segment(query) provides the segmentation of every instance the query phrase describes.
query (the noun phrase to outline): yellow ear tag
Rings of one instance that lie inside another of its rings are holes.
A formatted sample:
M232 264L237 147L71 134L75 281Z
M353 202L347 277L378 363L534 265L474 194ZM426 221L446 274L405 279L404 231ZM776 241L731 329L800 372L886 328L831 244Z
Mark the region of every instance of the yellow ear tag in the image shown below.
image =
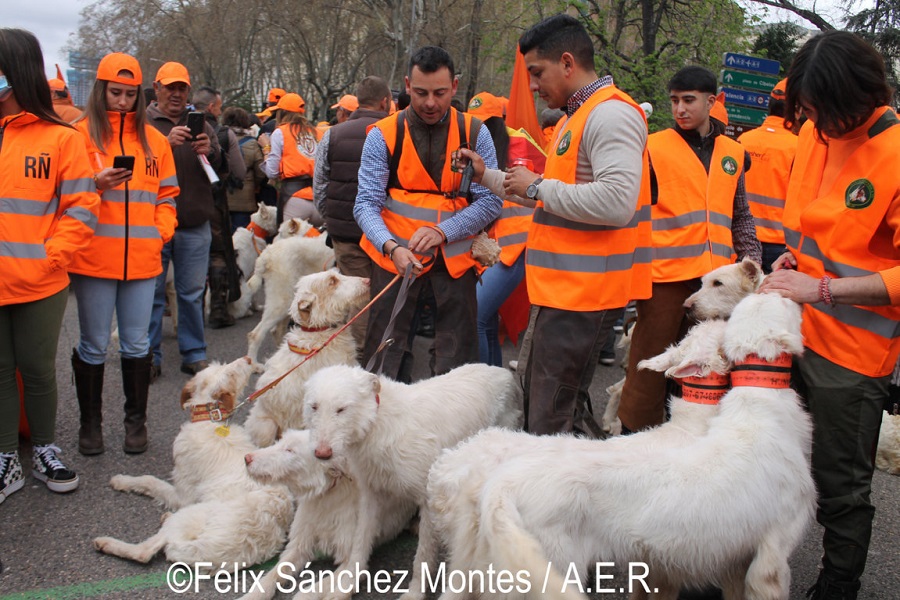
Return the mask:
M225 425L220 425L214 430L216 434L221 437L228 437L230 434L230 427Z

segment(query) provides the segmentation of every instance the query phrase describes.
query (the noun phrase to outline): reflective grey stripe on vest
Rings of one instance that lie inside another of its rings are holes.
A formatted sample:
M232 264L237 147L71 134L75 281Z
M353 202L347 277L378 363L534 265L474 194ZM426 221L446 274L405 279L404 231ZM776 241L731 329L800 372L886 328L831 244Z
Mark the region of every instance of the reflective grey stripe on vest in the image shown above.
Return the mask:
M156 206L164 205L166 204L174 206L176 206L176 204L175 199L170 197L171 198L165 198L159 199L159 197L156 201Z
M807 235L803 240L799 253L822 262L825 270L841 277L858 277L871 275L877 272L864 269L844 263L834 261L823 254L819 248L816 241Z
M518 233L502 236L497 240L498 244L502 247L510 246L514 244L525 243L527 240L527 231Z
M763 205L775 207L784 209L785 201L786 200L747 192L746 197L748 201Z
M690 245L669 247L653 247L653 256L654 260L672 259L695 258L699 257L708 251L715 255L730 258L734 250L730 246L714 243L710 244L704 243Z
M174 175L159 181L159 188L166 187L178 187L179 185L177 178L178 177Z
M672 217L661 219L654 219L652 223L654 231L668 231L706 222L708 217L710 223L730 228L732 224L732 220L729 216L719 213L713 212L709 212L707 218L707 211L699 210Z
M612 231L636 227L640 223L649 220L650 216L650 206L648 205L635 212L630 221L625 226L601 225L591 224L570 220L560 216L549 213L540 208L535 209L534 214L534 222L543 225L578 231Z
M46 250L44 244L36 244L0 241L0 256L7 257L25 259L41 259L46 258Z
M0 214L9 214L38 217L55 214L58 208L59 202L58 197L52 197L49 202L11 198L0 198Z
M465 254L471 251L472 242L473 242L472 238L466 239L446 244L443 248L444 255L449 258Z
M635 264L648 264L651 260L651 248L637 248L634 253L598 256L556 253L529 248L526 253L526 264L531 266L547 268L552 270L585 273L604 273L630 270Z
M755 217L754 219L756 227L770 229L778 231L782 231L783 227L781 222L768 219L764 219Z
M524 217L532 216L536 212L534 208L519 206L514 207L504 206L501 210L499 218Z
M785 241L787 245L793 248L797 248L801 238L800 232L795 230L784 227Z
M64 180L61 182L59 187L60 195L69 194L88 192L96 192L96 184L92 178L79 178L81 179Z
M83 207L76 206L67 209L63 212L63 216L67 216L81 222L91 229L93 230L96 228L98 220L98 216Z
M100 224L95 231L95 235L99 237L116 238L124 239L126 234L126 229L124 225ZM131 226L128 231L129 237L139 239L160 239L159 230L153 226Z
M846 325L865 330L888 339L895 339L900 337L900 321L888 318L876 313L851 305L839 305L832 307L826 307L822 302L807 305L808 308L832 317Z
M129 202L134 203L141 203L156 204L157 193L141 190L129 190L128 195ZM104 192L102 196L104 201L123 203L125 202L125 189L115 189Z
M414 220L427 222L436 224L438 221L439 211L432 209L412 206L388 197L383 205L385 209L399 216Z

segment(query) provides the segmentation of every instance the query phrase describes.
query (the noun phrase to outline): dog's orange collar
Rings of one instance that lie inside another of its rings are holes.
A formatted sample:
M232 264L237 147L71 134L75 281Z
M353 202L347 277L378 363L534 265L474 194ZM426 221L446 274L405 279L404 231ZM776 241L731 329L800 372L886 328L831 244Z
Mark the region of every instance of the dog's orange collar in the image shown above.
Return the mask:
M318 237L322 234L321 233L317 228L313 227L311 227L304 235L304 237L313 238Z
M256 237L264 239L270 234L266 230L254 222L251 221L246 228Z
M191 406L191 423L206 421L220 422L228 419L231 415L229 411L222 410L220 402L213 402L204 404Z
M691 403L711 405L717 405L731 387L728 374L712 373L704 377L687 377L679 379L682 386L682 399Z
M736 361L731 374L731 384L735 387L759 387L775 389L790 388L790 381L792 358L791 353L782 353L771 361L767 361L752 353L740 361Z
M314 350L314 348L309 348L309 349L301 347L289 342L288 347L292 352L303 355L307 355L311 354Z

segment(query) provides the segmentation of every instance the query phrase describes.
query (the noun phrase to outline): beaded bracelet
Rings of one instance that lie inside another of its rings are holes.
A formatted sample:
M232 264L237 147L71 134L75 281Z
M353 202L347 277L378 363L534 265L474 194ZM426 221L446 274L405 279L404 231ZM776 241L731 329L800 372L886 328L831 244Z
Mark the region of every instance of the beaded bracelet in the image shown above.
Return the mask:
M831 290L830 283L832 278L826 275L820 279L818 289L820 299L827 305L832 307L836 305Z
M399 243L393 247L388 253L387 257L391 260L393 260L393 253L400 247Z

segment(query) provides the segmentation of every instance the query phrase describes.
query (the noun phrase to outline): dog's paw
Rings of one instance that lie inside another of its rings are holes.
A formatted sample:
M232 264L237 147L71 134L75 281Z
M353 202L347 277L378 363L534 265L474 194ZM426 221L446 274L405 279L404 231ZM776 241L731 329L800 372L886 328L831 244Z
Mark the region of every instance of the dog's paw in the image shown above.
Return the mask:
M114 475L110 480L110 486L115 490L124 492L131 491L133 478L129 476L125 475Z
M101 552L106 553L106 548L113 542L113 538L107 537L98 537L93 540L93 546L95 550Z

